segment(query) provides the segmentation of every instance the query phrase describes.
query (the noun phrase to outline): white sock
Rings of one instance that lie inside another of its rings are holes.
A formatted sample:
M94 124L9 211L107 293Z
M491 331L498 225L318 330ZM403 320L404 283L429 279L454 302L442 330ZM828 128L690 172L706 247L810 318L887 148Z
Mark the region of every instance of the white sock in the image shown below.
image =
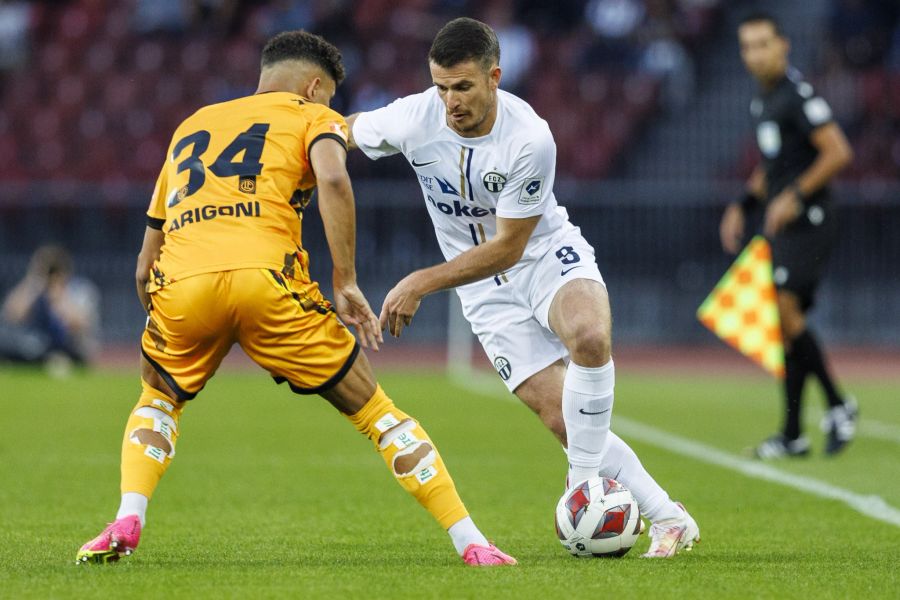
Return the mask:
M453 524L447 531L458 554L462 556L465 548L471 544L475 544L487 546L490 545L488 541L476 526L471 518L467 516Z
M570 485L597 475L602 460L610 426L614 395L615 374L613 360L598 368L582 367L570 361L566 371L562 397L562 411L565 424L568 444L569 476Z
M640 510L652 523L663 519L680 518L682 514L681 510L669 497L667 493L651 476L645 469L634 451L620 438L614 433L610 431L607 437L608 442L602 463L600 467L600 474L604 477L612 478L621 483L630 490L638 504Z
M120 506L115 519L119 519L129 515L137 515L140 519L142 527L145 523L146 512L149 500L147 497L141 494L132 492L122 494Z

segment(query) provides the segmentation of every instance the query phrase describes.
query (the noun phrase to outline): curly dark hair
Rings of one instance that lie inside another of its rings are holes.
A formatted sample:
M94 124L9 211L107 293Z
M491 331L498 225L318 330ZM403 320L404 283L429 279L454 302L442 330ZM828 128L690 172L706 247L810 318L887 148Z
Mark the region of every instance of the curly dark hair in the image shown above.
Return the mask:
M333 78L336 84L340 84L345 78L345 73L340 51L333 45L320 36L303 30L282 32L269 39L262 51L261 67L265 68L284 60L302 60L310 62L320 67Z
M478 60L486 69L499 62L500 50L498 39L494 31L486 24L474 19L463 17L450 21L439 31L434 40L429 53L429 60L442 67L448 68L468 60Z

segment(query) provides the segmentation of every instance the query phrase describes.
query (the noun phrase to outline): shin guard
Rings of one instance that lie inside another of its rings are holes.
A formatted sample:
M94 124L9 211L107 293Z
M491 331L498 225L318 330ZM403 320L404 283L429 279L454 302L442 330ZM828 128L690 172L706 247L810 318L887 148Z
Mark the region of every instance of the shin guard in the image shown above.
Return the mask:
M178 423L184 404L178 404L167 396L142 381L143 391L127 422L122 446L121 461L121 493L135 492L151 498L158 483L175 454L175 447L178 434Z
M368 437L402 487L409 493L446 529L469 514L458 495L452 479L437 450L425 431L413 418L398 409L379 385L374 395L359 412L348 417L356 429Z

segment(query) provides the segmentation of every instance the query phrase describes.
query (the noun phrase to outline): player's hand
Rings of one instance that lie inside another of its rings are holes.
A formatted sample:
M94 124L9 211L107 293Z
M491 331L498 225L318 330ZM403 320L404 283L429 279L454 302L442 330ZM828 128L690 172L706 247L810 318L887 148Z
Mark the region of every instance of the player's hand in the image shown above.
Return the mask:
M736 254L740 248L740 245L743 238L745 226L745 219L741 205L737 203L733 203L728 205L721 220L719 233L723 249L730 254Z
M384 301L380 317L380 324L382 328L387 328L391 335L399 338L404 327L410 325L413 317L420 305L422 296L413 285L413 275L409 275L400 281L387 295Z
M352 326L356 329L360 344L365 349L371 348L375 351L379 351L379 344L384 343L378 319L370 307L368 302L356 284L335 286L334 293L334 304L337 315L347 326Z
M799 217L803 208L803 204L792 190L785 190L778 194L769 204L766 210L764 224L764 232L766 236L771 237L778 233L790 223Z
M149 315L151 303L150 295L147 290L147 281L145 280L138 279L136 288L137 290L137 294L143 309Z

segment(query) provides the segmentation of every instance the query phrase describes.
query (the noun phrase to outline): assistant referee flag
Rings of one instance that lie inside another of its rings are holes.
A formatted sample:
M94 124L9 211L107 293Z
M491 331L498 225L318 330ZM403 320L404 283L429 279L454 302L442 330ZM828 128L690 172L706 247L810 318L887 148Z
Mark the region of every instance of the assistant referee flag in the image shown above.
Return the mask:
M696 315L703 324L724 341L777 377L784 378L784 351L775 290L772 273L771 252L768 242L761 236L756 236L748 244L699 308Z

